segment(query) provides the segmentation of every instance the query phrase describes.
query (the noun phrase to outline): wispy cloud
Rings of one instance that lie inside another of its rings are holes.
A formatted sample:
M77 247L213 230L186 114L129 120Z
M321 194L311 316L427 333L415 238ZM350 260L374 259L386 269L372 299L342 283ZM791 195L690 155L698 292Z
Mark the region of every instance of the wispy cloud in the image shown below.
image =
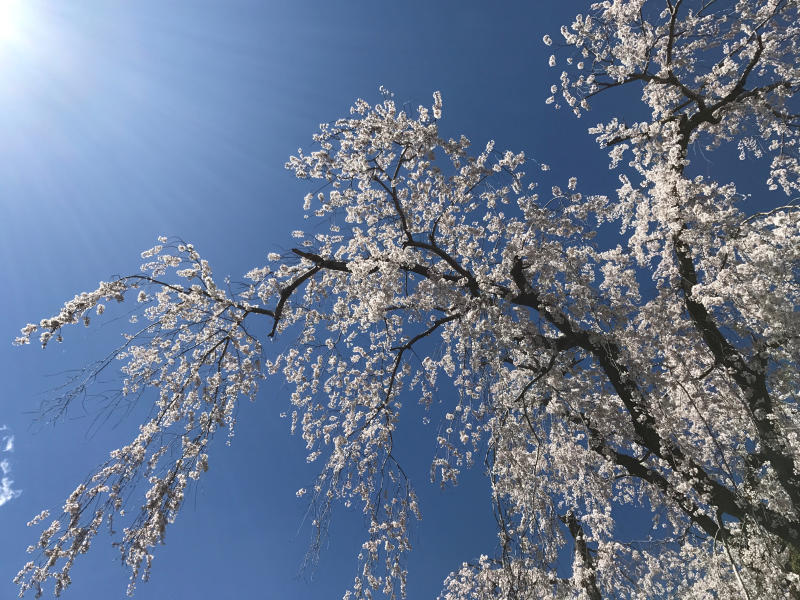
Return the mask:
M23 492L13 488L13 480L8 476L11 472L11 465L8 459L4 458L0 462L0 471L2 471L2 476L0 479L0 506L17 497ZM2 452L9 453L13 451L14 447L14 436L10 434L0 436L0 445L2 448ZM8 427L4 425L0 427L0 432L8 431Z
M13 480L7 477L3 477L0 481L0 506L2 506L9 501L19 496L22 492L21 490L13 489Z

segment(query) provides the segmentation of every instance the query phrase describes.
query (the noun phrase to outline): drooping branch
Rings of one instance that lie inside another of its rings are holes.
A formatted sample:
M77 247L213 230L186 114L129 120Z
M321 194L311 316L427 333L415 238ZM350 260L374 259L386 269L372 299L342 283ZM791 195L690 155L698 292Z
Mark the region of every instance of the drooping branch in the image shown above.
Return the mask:
M580 583L590 600L602 600L602 595L597 583L597 576L594 559L592 556L585 538L585 533L582 525L573 512L569 512L566 516L561 517L574 541L574 553L579 560L583 567Z
M525 278L522 261L518 259L512 270L514 282L522 292L512 299L515 302L535 309L577 346L585 350L595 358L628 412L637 442L669 465L675 473L693 481L692 486L698 494L710 496L712 504L721 511L741 520L751 516L768 531L792 544L800 542L800 523L790 521L778 513L762 506L748 507L740 497L707 473L703 466L690 458L675 443L659 434L655 419L645 404L643 394L620 360L620 352L615 343L602 334L584 331L570 321L568 316L553 307L543 304L539 296L530 286ZM707 533L713 537L721 529L713 520L699 513L694 503L675 494L667 480L635 459L619 452L607 444L599 431L590 429L595 450L627 470L630 474L648 481L677 500L682 509Z
M773 405L767 386L765 365L749 363L735 347L724 336L706 307L692 298L692 290L698 282L697 274L688 246L677 236L674 241L686 308L698 332L714 357L715 361L727 368L736 382L744 393L752 420L756 427L763 446L760 452L775 470L778 475L780 483L789 496L795 508L800 510L800 479L796 472L794 462L776 429L773 420L774 414Z

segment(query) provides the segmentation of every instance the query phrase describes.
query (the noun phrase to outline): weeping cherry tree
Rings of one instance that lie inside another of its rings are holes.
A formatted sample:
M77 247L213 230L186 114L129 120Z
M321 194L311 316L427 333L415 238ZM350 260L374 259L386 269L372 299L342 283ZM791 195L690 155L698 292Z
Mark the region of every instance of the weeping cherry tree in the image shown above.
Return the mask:
M438 483L455 481L470 464L487 472L498 526L498 544L481 557L469 557L444 580L441 600L565 598L786 598L800 595L800 373L800 106L800 3L796 0L611 0L593 5L562 30L549 65L564 68L546 103L586 116L596 97L641 98L643 121L612 113L590 129L620 176L617 190L580 190L578 174L554 183L519 152L471 149L469 139L440 136L442 97L411 115L386 98L375 106L358 99L348 117L320 127L311 150L292 156L286 166L317 191L303 200L315 233L294 232L294 248L249 271L239 292L215 279L210 265L192 244L165 238L145 253L141 272L107 282L68 301L57 314L25 327L17 343L61 341L65 327L102 314L108 302L133 303L139 329L126 330L122 346L94 370L122 360L121 395L149 392L155 403L149 419L69 496L55 521L45 511L33 520L44 528L16 582L39 595L49 579L58 595L70 584L70 568L105 526L119 532L116 541L133 583L148 576L154 552L182 507L187 488L208 469L211 438L233 428L240 402L257 397L259 385L277 379L289 385L291 431L298 431L320 473L308 490L320 529L335 502L356 506L365 516L364 540L349 599L405 596L409 530L421 514L411 480L395 457L393 436L407 403L448 403L430 473ZM697 149L723 163L733 155L761 170L760 198L746 195L731 181L700 174L689 159ZM634 511L643 529L636 538L621 535L618 521ZM56 409L68 410L69 394ZM596 235L609 227L620 235Z

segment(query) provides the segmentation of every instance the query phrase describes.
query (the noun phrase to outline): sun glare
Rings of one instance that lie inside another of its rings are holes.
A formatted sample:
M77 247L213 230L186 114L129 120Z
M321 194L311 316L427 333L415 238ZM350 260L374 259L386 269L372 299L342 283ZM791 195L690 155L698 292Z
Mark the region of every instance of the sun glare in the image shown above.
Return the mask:
M21 41L23 37L24 18L26 10L26 0L0 0L0 46L10 45Z

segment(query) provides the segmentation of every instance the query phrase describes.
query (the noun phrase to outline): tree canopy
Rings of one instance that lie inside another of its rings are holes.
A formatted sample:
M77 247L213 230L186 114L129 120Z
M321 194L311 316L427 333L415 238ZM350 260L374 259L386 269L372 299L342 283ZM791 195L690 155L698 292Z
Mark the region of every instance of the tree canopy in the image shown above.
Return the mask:
M290 158L286 167L314 187L304 199L307 229L294 231L295 247L248 271L241 286L218 278L193 244L165 237L143 254L141 272L105 282L65 303L58 314L24 328L16 343L62 341L62 328L101 317L109 301L133 302L136 307L122 345L87 371L83 382L120 359L124 395L153 394L153 411L138 433L75 489L54 521L45 510L32 521L46 525L18 579L23 594L52 580L57 595L69 585L72 564L106 524L113 530L134 584L149 573L155 549L180 511L188 487L208 469L210 440L248 416L240 401L255 398L262 382L280 378L291 387L289 417L320 473L307 491L321 533L334 503L358 506L368 519L359 570L345 598L404 597L409 529L424 509L393 449L404 403L449 402L430 476L437 482L457 481L461 471L477 462L490 477L499 543L446 577L441 596L445 600L508 598L784 597L800 592L800 451L798 401L800 353L800 155L800 2L787 0L617 0L598 3L563 28L549 65L563 70L546 102L587 117L596 97L623 94L642 98L642 119L611 111L590 129L620 174L618 190L582 190L578 164L574 176L560 183L518 151L472 150L469 139L442 137L443 97L411 114L396 105L387 91L378 105L356 100L349 116L320 127L311 148ZM763 171L763 201L692 167L694 151L752 162ZM642 525L636 538L620 534L619 521L634 510ZM73 395L67 394L50 409L65 412Z

